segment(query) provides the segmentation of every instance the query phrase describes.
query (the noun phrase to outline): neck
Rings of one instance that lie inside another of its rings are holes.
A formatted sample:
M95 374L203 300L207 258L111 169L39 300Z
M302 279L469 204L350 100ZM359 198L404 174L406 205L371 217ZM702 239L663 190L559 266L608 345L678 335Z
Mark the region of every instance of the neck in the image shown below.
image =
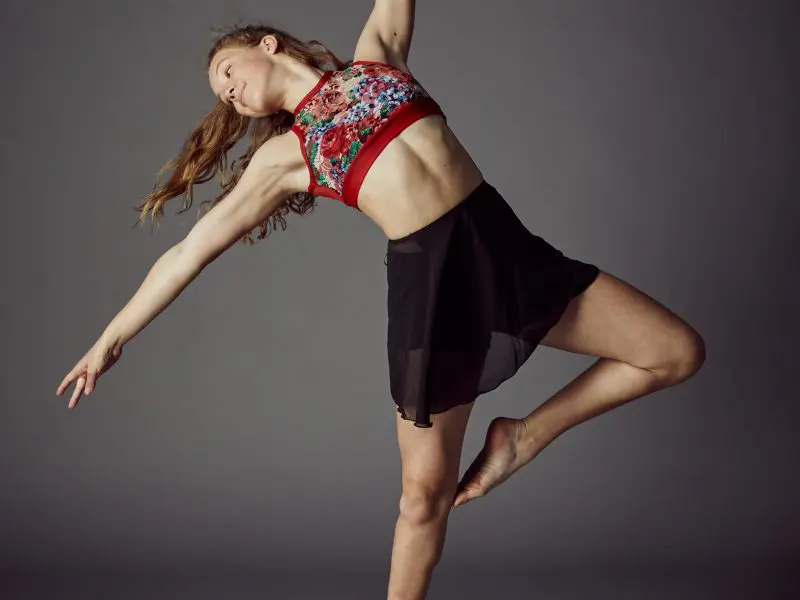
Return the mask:
M290 59L284 67L284 92L281 99L280 105L282 109L292 114L299 104L313 88L317 84L324 73L323 69L316 68L308 65L295 59Z

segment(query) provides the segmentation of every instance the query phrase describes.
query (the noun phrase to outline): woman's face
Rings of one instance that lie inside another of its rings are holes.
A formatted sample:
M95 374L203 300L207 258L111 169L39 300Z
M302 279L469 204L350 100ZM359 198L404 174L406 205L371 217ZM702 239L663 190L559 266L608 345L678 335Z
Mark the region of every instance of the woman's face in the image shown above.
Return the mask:
M269 115L277 111L279 106L274 87L270 88L269 84L274 67L274 61L271 60L276 45L274 36L266 36L257 47L241 46L230 46L222 49L215 55L209 67L209 81L213 92L219 99L233 107L239 114L250 117L260 117Z

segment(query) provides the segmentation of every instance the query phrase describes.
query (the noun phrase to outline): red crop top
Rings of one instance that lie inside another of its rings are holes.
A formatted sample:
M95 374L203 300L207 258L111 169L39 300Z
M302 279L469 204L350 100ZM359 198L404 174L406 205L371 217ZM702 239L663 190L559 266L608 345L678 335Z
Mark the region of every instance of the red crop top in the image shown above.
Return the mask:
M340 71L326 70L316 85L299 103L294 112L295 119L291 128L299 138L310 175L309 193L336 199L356 209L359 189L371 165L386 145L404 129L418 119L430 114L444 114L439 106L412 75L385 63L374 61L354 61L352 65Z

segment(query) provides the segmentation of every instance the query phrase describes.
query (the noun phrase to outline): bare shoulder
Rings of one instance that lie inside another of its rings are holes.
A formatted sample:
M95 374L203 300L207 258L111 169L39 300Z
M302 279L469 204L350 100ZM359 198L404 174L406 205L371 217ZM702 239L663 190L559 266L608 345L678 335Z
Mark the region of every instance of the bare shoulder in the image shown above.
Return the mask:
M294 193L307 190L309 181L306 164L298 136L295 132L290 129L265 141L255 152L251 161L258 161L262 167L268 167L278 174L282 189L290 193Z
M262 166L276 167L280 168L289 166L302 159L297 135L291 129L285 132L268 139L258 147L253 156L252 160L256 160L260 162Z

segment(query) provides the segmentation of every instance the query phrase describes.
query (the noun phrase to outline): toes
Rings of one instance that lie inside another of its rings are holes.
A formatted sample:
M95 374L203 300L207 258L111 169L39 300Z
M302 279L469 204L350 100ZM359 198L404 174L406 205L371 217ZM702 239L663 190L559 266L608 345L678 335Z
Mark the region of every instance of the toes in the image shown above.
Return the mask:
M483 492L478 489L471 488L464 490L457 495L453 504L453 509L468 502L473 499L483 496Z
M455 499L453 506L456 507L472 499L483 495L482 487L483 472L488 454L485 446L471 464L466 471L458 484Z
M480 497L484 495L483 485L480 478L476 475L470 475L467 473L458 484L453 506L454 508L467 502L472 499Z

